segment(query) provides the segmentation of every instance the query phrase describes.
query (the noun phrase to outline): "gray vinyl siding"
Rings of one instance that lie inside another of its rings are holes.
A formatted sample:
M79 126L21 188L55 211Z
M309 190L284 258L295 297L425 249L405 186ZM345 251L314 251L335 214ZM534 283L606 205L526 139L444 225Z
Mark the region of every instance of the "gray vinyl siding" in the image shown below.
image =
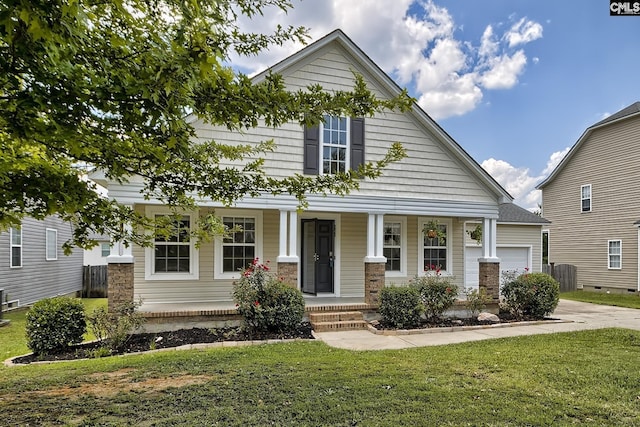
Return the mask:
M5 301L17 301L17 305L22 306L31 304L45 298L61 295L68 295L81 291L82 285L83 251L76 248L71 255L65 256L61 245L72 236L71 226L55 217L50 217L40 221L26 217L22 223L22 267L16 268L10 268L10 232L0 233L0 289L4 289ZM46 261L45 245L47 228L57 230L57 260Z
M550 246L549 261L558 264L572 264L578 267L578 284L588 288L598 286L624 290L638 288L638 229L633 224L640 219L639 189L640 173L640 117L635 117L594 130L587 137L572 157L554 179L543 188L543 215L551 221L549 242ZM608 240L622 240L622 270L608 270ZM592 184L592 212L581 212L581 185Z
M365 161L381 160L393 142L401 142L408 156L401 161L390 165L381 177L374 181L363 181L357 194L407 198L425 198L442 200L482 202L495 202L495 195L490 194L469 169L465 167L449 152L444 149L444 145L410 113L385 112L365 119ZM252 144L271 139L278 145L276 151L265 155L265 170L269 176L281 177L303 172L303 128L297 124L287 124L276 129L263 126L240 133L212 128L200 121L194 124L201 139L212 138L221 143L235 144L239 142ZM304 89L310 82L318 83L328 90L350 90L353 86L353 69L361 73L372 91L378 96L384 98L389 96L365 69L359 69L345 51L338 47L334 47L284 73L288 88L292 90Z

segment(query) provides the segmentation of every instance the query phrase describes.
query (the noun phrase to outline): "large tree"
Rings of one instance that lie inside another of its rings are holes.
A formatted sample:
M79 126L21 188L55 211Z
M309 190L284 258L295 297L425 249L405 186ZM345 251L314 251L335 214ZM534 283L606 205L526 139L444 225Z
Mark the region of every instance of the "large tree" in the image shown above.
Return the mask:
M332 176L309 177L300 175L277 180L262 172L260 156L276 148L272 140L256 146L225 146L212 141L193 144L194 130L188 116L195 115L206 122L238 132L262 123L275 127L287 122L318 123L324 113L355 116L369 116L386 109L409 109L413 100L405 92L391 100L379 100L368 90L361 77L354 75L354 89L344 92L327 92L315 84L297 92L287 91L280 76L272 74L258 84L226 65L231 54L254 55L274 44L307 40L306 28L276 28L270 35L242 32L236 22L240 15L252 17L272 6L286 11L293 6L285 0L0 0L0 230L19 223L24 216L40 218L56 214L74 225L74 236L70 244L84 247L92 245L89 233L107 233L118 239L145 244L145 230L158 225L127 207L99 196L88 182L79 179L79 164L100 168L109 179L123 181L134 175L144 177L144 195L160 199L177 211L195 206L194 197L203 197L229 204L241 198L266 193L295 195L304 207L306 193L329 193L344 194L358 188L359 179L379 177L383 167L405 155L399 145L393 145L383 160L363 165L358 171ZM199 237L220 231L212 218L204 218L198 229ZM220 167L221 159L248 159L242 169ZM128 222L134 227L121 227Z

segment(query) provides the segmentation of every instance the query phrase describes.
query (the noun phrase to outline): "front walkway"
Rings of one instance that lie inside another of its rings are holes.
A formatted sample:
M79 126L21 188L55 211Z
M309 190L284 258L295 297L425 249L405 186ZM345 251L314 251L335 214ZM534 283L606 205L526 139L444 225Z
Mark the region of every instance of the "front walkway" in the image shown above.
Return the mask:
M523 326L501 327L492 327L463 331L420 334L414 335L377 335L365 330L356 331L330 332L315 333L316 337L332 347L355 350L373 350L396 349L440 345L507 337L538 334L543 334L615 327L640 330L640 310L601 305L565 300L561 300L552 317L565 321L561 323L546 323Z

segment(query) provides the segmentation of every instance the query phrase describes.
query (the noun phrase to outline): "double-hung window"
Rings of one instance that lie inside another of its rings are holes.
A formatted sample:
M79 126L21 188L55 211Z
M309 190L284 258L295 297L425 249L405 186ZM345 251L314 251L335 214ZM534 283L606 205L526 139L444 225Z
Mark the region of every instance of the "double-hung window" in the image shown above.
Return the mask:
M184 214L172 220L168 228L168 234L160 231L155 233L153 247L145 248L146 264L145 276L147 280L197 280L199 276L198 252L193 241L190 237L193 220L193 214ZM155 208L148 208L148 214L154 216L159 223L163 222L163 217L169 217L169 214L161 213L154 213Z
M22 267L22 229L20 228L10 227L10 268L17 268Z
M47 261L58 260L57 253L57 230L48 228L46 230L46 242L45 246L46 246L45 250L46 252L45 257Z
M591 212L592 204L592 189L591 184L581 186L581 212Z
M365 132L364 119L325 115L319 126L305 127L304 134L304 173L311 175L344 173L357 168L364 163L365 147Z
M110 243L106 243L102 242L100 246L101 250L101 257L107 257L110 255L111 249Z
M214 279L232 279L239 277L239 272L251 265L254 259L261 258L262 212L234 210L221 211L222 221L228 233L222 238L216 239L214 274ZM260 259L260 263L267 261Z
M451 249L451 240L449 237L452 227L452 222L449 220L439 220L438 226L440 231L440 235L433 238L428 237L425 233L419 233L419 266L423 271L419 273L422 274L426 271L431 270L438 270L444 274L450 273L452 268ZM423 229L428 220L425 219L420 221L418 230Z
M332 175L346 172L349 161L349 142L348 121L346 117L326 116L322 125L322 173Z
M622 269L622 240L608 240L608 269Z

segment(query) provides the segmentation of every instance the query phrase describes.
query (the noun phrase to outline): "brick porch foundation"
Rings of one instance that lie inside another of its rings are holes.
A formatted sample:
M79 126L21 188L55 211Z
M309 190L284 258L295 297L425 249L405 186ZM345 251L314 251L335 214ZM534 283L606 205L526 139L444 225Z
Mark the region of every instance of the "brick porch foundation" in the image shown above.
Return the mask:
M127 302L133 302L134 294L134 263L108 263L108 311L113 312L118 305Z
M365 263L365 303L375 307L379 306L380 292L385 287L385 269L386 263Z
M479 288L482 289L484 288L487 296L491 297L491 302L495 304L499 304L499 292L500 286L499 282L500 266L500 262L487 262L479 261Z
M298 274L298 263L279 262L277 265L277 273L278 277L282 279L285 283L294 288L297 288Z

